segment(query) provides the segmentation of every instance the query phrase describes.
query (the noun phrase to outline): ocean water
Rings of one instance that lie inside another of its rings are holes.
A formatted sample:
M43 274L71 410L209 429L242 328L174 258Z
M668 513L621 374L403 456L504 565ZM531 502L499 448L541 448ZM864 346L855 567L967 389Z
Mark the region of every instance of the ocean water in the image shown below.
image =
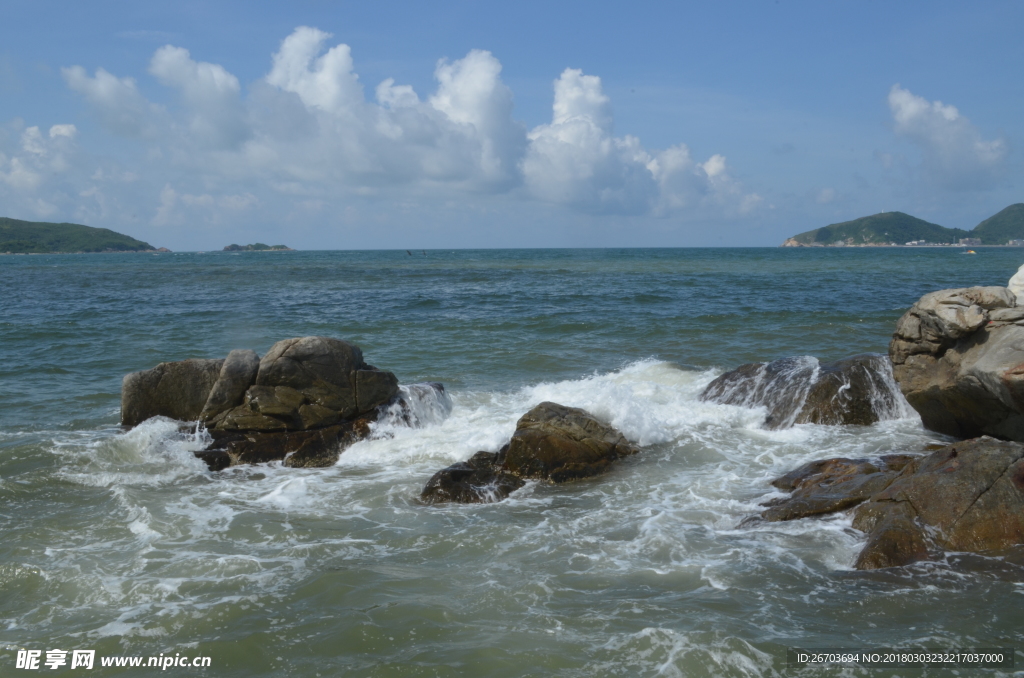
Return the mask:
M769 432L760 409L701 403L696 396L716 375L743 363L804 354L826 360L885 350L896 319L924 292L951 287L1004 284L1024 260L1022 249L984 249L966 256L952 249L694 249L115 254L0 257L0 675L15 675L16 650L92 649L101 656L207 656L210 668L168 668L177 675L256 676L701 676L950 675L949 670L787 669L786 648L1011 647L1024 650L1024 554L950 555L940 562L861 573L850 567L864 540L847 515L739 527L774 491L770 479L813 459L917 451L943 439L909 415L865 427L800 426ZM191 357L222 357L234 347L264 352L279 339L314 334L343 338L361 346L367 362L396 373L404 386L436 380L446 384L451 402L418 401L415 427L385 417L373 437L348 449L331 469L290 469L271 464L210 473L191 453L205 442L168 420L153 419L128 432L118 427L120 379L125 373ZM586 408L644 448L603 477L557 486L532 482L502 503L465 506L422 506L417 495L433 471L507 441L519 416L543 399ZM160 669L103 668L98 661L88 676L148 675Z

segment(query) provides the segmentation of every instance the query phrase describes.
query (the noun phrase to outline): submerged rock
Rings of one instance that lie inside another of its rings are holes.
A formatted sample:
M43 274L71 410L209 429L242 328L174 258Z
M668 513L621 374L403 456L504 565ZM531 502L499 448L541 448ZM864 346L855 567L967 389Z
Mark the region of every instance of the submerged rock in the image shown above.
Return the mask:
M855 564L858 569L873 569L905 565L931 558L945 551L993 552L1024 543L1024 445L985 437L943 446L925 455L888 455L875 460L830 459L810 463L773 481L773 486L793 492L789 497L770 501L760 518L770 521L789 520L855 508L853 527L867 533L867 541Z
M429 480L420 497L428 503L455 502L469 503L499 501L524 484L524 479L533 478L559 483L604 473L614 461L624 456L635 454L640 450L614 428L597 420L584 410L544 401L522 416L510 441L499 453L478 452L470 460L453 465L437 473Z
M830 425L854 424L868 425L883 419L896 418L904 414L903 399L893 379L890 362L884 355L864 354L824 364L809 356L791 357L765 363L748 364L721 375L709 384L700 396L700 400L750 407L767 407L765 423L767 428L780 429L803 423Z
M1024 307L1016 306L1016 294L1004 287L973 287L938 291L925 295L899 319L889 349L894 375L908 402L920 415L926 428L956 437L969 438L984 435L1024 442Z
M343 448L369 434L369 424L379 416L381 407L393 401L400 392L396 376L364 363L360 348L347 342L325 337L300 337L277 342L261 360L253 350L233 350L225 360L190 360L161 364L153 369L126 375L122 392L122 424L133 426L155 415L203 423L215 441L209 448L198 454L214 470L230 465L280 460L289 466L323 466L333 464Z

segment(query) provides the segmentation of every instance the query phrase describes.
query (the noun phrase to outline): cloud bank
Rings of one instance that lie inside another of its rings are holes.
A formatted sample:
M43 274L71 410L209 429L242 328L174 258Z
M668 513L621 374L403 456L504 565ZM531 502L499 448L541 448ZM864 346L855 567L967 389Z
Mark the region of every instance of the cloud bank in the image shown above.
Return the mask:
M553 83L552 121L530 129L513 116L513 93L501 78L502 65L492 53L474 49L460 59L438 61L434 73L437 88L426 97L390 78L376 85L369 100L347 44L330 44L331 35L315 28L299 27L280 44L264 77L246 87L221 65L195 60L188 50L171 44L158 48L151 58L148 74L170 94L162 105L146 98L135 79L98 68L91 74L78 64L61 69L65 83L82 98L104 129L122 139L129 151L110 157L90 157L78 150L74 124L55 125L47 134L35 127L13 126L0 141L0 188L16 189L22 206L41 216L60 208L84 218L104 218L124 209L155 225L171 225L200 217L214 224L271 202L304 207L341 206L347 196L394 196L454 200L473 195L504 195L516 200L561 206L585 214L680 216L699 210L735 215L754 211L762 200L735 181L723 155L697 160L684 143L660 150L646 149L636 136L615 136L612 109L599 77L568 67Z
M962 190L989 187L998 179L1007 155L1007 145L1004 139L984 140L976 127L953 106L938 101L930 102L895 83L889 92L888 101L893 118L895 132L918 146L922 153L922 170L926 178L945 188Z

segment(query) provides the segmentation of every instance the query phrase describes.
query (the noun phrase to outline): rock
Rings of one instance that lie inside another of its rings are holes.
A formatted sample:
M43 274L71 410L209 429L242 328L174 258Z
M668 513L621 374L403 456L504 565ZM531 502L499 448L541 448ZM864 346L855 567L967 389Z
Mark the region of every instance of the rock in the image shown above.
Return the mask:
M205 460L212 470L238 465L282 461L285 467L326 467L336 463L342 451L352 444L367 437L370 432L369 419L363 418L343 424L307 431L229 431L217 430L209 431L214 440L210 446L196 455Z
M773 481L771 485L793 493L788 497L773 500L764 505L769 507L760 516L766 521L783 521L846 510L867 500L888 486L898 476L897 472L913 459L913 455L889 455L876 460L836 458L809 463Z
M527 478L537 478L560 482L596 475L605 472L614 460L639 451L619 431L598 421L586 411L549 402L543 402L521 417L509 444L502 468L510 473Z
M858 569L873 569L905 565L936 556L945 550L977 553L1000 552L1024 542L1024 445L983 437L940 447L925 455L888 455L875 460L832 459L813 462L772 481L777 488L793 491L791 497L771 501L760 517L769 521L791 519L848 509L856 504L852 527L867 533L867 541L855 564Z
M285 466L320 466L334 464L341 449L369 435L369 425L400 392L396 376L364 363L360 348L340 340L323 337L304 337L284 340L275 344L261 360L253 350L233 350L225 360L193 360L162 364L153 369L125 376L122 397L122 422L132 426L152 416L161 415L184 421L202 421L215 441L198 455L215 471L236 464L283 460Z
M420 495L428 503L454 502L471 503L499 501L525 484L524 478L534 478L559 483L603 473L617 458L634 454L640 450L614 428L597 420L584 410L544 401L522 416L510 441L498 453L478 452L470 460L452 465L434 474Z
M228 410L242 404L247 390L255 381L260 361L258 355L253 350L232 350L224 361L217 380L212 388L200 415L200 420L207 421Z
M919 530L921 542L944 550L978 552L1004 549L1024 542L1024 445L982 437L941 448L908 464L891 484L856 510L853 527L870 533L868 547L858 560L867 568L878 561L900 566L924 557L917 546L918 536L908 537L902 543L916 545L893 550L894 537L875 538L881 529L895 530L894 525L910 531ZM884 555L871 555L877 550Z
M1009 289L1000 287L973 287L928 293L899 319L889 349L894 375L908 402L920 415L927 428L955 437L966 438L986 435L1024 442L1024 308L1015 307L1016 297Z
M709 384L700 396L700 400L750 407L767 407L765 426L771 429L787 428L795 424L808 423L828 425L871 424L882 419L897 418L905 414L904 401L893 379L889 360L878 354L864 354L828 363L819 363L815 358L807 356L786 358L767 363L751 363L721 375Z
M121 420L123 425L134 426L154 416L164 416L183 421L193 421L198 420L210 393L218 379L224 360L189 359L182 361L161 363L152 369L131 373L125 376L122 383Z
M460 462L439 471L430 478L421 494L421 500L431 504L453 502L460 503L488 503L500 501L524 485L525 481L517 476L502 471L499 459L507 450L507 446L499 453L478 452L465 462Z
M1011 294L1015 296L1016 305L1020 306L1024 306L1024 265L1022 265L1010 279L1007 286Z

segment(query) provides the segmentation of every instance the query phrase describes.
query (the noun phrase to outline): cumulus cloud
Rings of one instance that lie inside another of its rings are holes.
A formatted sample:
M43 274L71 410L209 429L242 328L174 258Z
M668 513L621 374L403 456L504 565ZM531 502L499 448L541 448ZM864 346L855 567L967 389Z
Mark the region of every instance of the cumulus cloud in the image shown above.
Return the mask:
M80 65L62 69L62 75L70 88L83 96L94 108L105 126L114 133L127 136L143 136L154 133L161 120L160 109L147 101L139 91L133 78L118 78L102 68L98 68L92 78Z
M729 174L724 156L715 154L703 163L694 161L687 145L680 144L661 151L647 151L634 136L615 137L613 133L613 119L609 99L603 92L600 78L567 68L555 82L552 123L535 127L528 135L529 145L521 165L526 185L532 194L547 201L572 205L588 211L633 214L667 214L702 204L714 204L746 213L757 207L759 199L755 194L744 195L739 185Z
M343 206L344 196L406 191L413 195L452 198L469 193L494 193L557 204L591 213L672 215L700 209L739 215L758 209L762 200L741 187L722 154L696 160L684 143L660 150L646 149L635 135L616 136L610 102L598 77L567 68L555 82L551 121L529 130L513 116L514 96L501 77L502 65L492 53L474 49L460 59L438 61L434 73L436 88L426 96L390 78L371 88L368 100L348 44L331 44L331 34L312 27L299 27L272 53L267 75L245 89L223 66L194 59L188 50L170 44L155 50L148 73L178 96L164 108L147 100L131 77L118 77L99 67L91 76L80 65L62 69L66 84L88 102L108 129L120 135L142 139L147 143L145 165L91 170L77 191L110 208L118 176L131 176L149 189L136 186L134 195L149 195L148 219L155 225L179 223L205 212L210 221L254 207L275 199L292 205ZM29 139L25 148L47 141L73 141L78 130L72 125L58 125ZM5 175L26 184L24 153L5 161Z
M922 169L928 178L948 188L961 189L986 187L991 184L1001 169L1007 153L1007 145L1003 139L984 140L976 127L953 106L938 101L930 102L895 83L889 92L888 101L893 116L895 132L918 145L923 154Z

